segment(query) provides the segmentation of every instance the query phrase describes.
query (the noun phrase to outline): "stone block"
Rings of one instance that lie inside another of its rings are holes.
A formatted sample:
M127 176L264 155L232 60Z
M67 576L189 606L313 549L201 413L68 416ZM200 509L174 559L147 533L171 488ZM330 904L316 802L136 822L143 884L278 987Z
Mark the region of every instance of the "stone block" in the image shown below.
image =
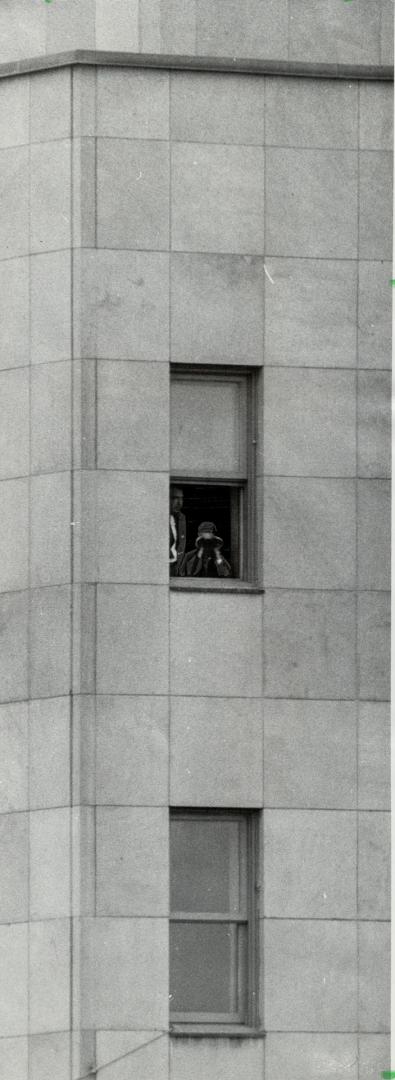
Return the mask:
M99 807L96 812L96 911L99 916L167 916L169 907L168 834L168 809L158 807Z
M264 275L263 260L247 256L173 253L171 263L171 356L173 361L207 363L261 364L263 357L263 303Z
M392 154L385 151L364 151L360 153L359 192L360 203L359 218L359 254L362 259L390 259L392 246Z
M98 50L121 52L125 51L130 53L139 52L139 7L138 0L117 0L116 18L105 0L96 0L95 11L96 46Z
M354 259L357 254L357 163L354 151L326 149L294 149L267 147L265 154L267 184L266 191L266 251L269 256L289 256L317 258Z
M99 804L142 805L167 805L168 797L168 726L166 698L154 697L101 697L97 700L96 773L96 799Z
M173 140L223 144L262 145L264 141L264 81L258 77L245 75L229 75L225 80L222 74L208 73L177 72L171 76L171 135Z
M373 372L363 371L358 374L358 474L363 477L389 477L391 473L391 377L389 372Z
M46 921L32 922L30 926L29 1000L30 1018L30 1033L60 1032L68 1030L70 1021L70 921L66 919L53 919Z
M32 477L30 490L31 508L31 581L32 587L61 584L70 580L71 570L70 560L71 526L71 489L70 473L50 473Z
M45 54L45 8L37 9L36 5L25 6L24 0L16 0L15 3L2 5L0 9L0 26L1 58L2 62L12 61L29 56L41 56Z
M31 157L30 164L31 180L30 203L30 240L32 252L50 251L69 247L71 240L71 194L70 141L66 139L32 145L30 151Z
M97 161L97 234L99 247L166 250L169 243L169 151L167 144L159 141L105 138L98 140Z
M355 492L355 482L351 480L287 478L275 477L264 480L264 585L291 588L355 588L356 499Z
M42 363L66 360L70 359L71 353L71 272L70 251L60 251L37 255L31 259L31 355L32 363Z
M69 715L70 705L67 697L31 701L29 707L29 792L31 809L41 809L68 805L70 798L70 722Z
M168 665L166 644L168 632L168 591L166 586L134 585L109 585L98 585L97 596L97 687L99 693L154 694L165 694L168 689Z
M28 807L28 738L27 705L24 701L0 706L0 814L23 810Z
M46 44L46 52L51 54L78 49L95 49L95 22L96 0L84 0L83 8L79 0L67 0L67 3L59 3L46 9L47 19Z
M86 922L84 944L86 989L82 1001L84 1026L110 1029L129 1028L164 1029L168 1022L168 921L162 918L101 918Z
M327 1034L303 1032L282 1033L268 1032L265 1045L266 1080L283 1080L288 1076L292 1076L293 1080L318 1080L333 1080L334 1071L337 1080L358 1080L357 1037L353 1034L341 1034L333 1033Z
M359 480L358 485L358 580L360 589L390 589L390 524L391 511L390 498L390 480Z
M259 701L224 698L213 698L209 701L205 698L180 697L172 699L171 707L170 776L170 801L172 805L215 807L261 807L263 798L262 787L263 740L262 735L262 707Z
M0 259L10 259L27 253L29 249L29 149L26 145L0 150Z
M29 364L29 270L27 257L19 259L8 259L0 265L0 288L2 299L2 332L0 342L0 368L13 368Z
M391 368L391 290L390 286L391 274L391 263L382 261L378 262L371 261L367 262L359 261L359 288L358 343L359 363L362 368Z
M175 143L172 152L172 247L177 250L245 254L263 254L264 215L263 198L264 193L263 148L250 146L204 145L196 143Z
M80 139L74 139L72 146L72 164L73 186L72 247L78 251L77 259L79 255L78 248L96 248L96 142L94 138L85 137ZM79 288L76 280L75 285L75 292Z
M186 1075L189 1080L200 1080L203 1076L205 1080L239 1080L240 1075L245 1080L253 1080L264 1075L264 1046L261 1040L244 1038L241 1040L223 1039L196 1039L188 1041L183 1039L175 1039L170 1041L170 1063L172 1080L185 1080Z
M83 576L90 580L117 582L168 583L168 480L165 474L117 472L107 470L100 473L86 473L83 480L83 503L87 519L87 526L81 543L86 544L86 562L83 554Z
M20 1037L18 1038L2 1038L0 1042L0 1074L7 1078L7 1080L28 1080L28 1045L27 1038Z
M216 0L215 4L207 0L197 0L196 12L197 52L204 55L222 55L230 57L253 57L278 60L287 58L287 44L288 10L286 0L280 0L276 3L271 0L263 7L259 0L247 0L242 6L235 0Z
M359 763L358 804L360 808L375 810L390 810L390 708L388 704L369 702L361 702L359 708Z
M265 363L284 366L313 367L354 367L356 362L356 331L357 277L355 262L320 259L285 259L269 258L266 264L273 282L265 281Z
M392 66L394 62L394 10L392 4L392 0L383 0L381 7L381 63Z
M70 636L71 594L69 586L60 585L49 588L38 588L32 591L30 601L30 673L32 697L39 698L60 696L68 693L70 689Z
M355 475L356 437L355 424L355 374L350 371L330 371L267 369L265 374L264 441L265 474L269 475L326 476L344 477Z
M169 443L169 398L168 371L163 364L144 364L121 362L101 361L98 365L98 467L104 469L152 470L157 472L168 469ZM152 427L152 416L155 416L155 427ZM133 414L133 425L129 422Z
M304 78L282 78L267 76L265 82L265 141L267 145L286 147L354 149L358 148L358 86L352 82Z
M68 469L71 463L71 371L69 361L55 364L40 364L31 369L31 467L33 473L61 471Z
M175 593L171 595L170 614L170 664L172 693L178 695L236 697L260 697L262 689L261 597L221 595Z
M372 1034L367 1035L361 1034L358 1039L359 1051L359 1080L370 1080L378 1074L380 1076L382 1071L390 1068L390 1035Z
M366 921L360 923L359 930L359 1031L364 1032L388 1032L390 1028L390 927L388 923Z
M362 699L379 700L389 700L390 696L390 594L381 592L361 593L358 600L358 644L360 663L359 667L360 675L359 695Z
M0 479L7 478L26 476L29 470L29 373L27 368L17 370L8 370L0 373Z
M390 813L370 812L359 813L358 818L358 899L359 917L363 919L390 919Z
M2 79L0 91L0 148L13 147L29 143L29 79L23 77L17 78ZM8 18L11 14L7 12Z
M18 812L2 814L0 818L0 870L2 883L0 901L0 923L9 923L26 922L28 918L28 814Z
M141 71L128 68L120 69L102 67L97 70L97 135L110 138L166 140L169 138L169 76L167 72L145 70Z
M27 990L28 968L28 932L27 923L19 925L0 925L0 1029L1 1037L25 1035L28 1029L28 1011Z
M196 53L196 0L159 0L159 13L157 4L153 8L151 3L151 11L158 26L159 23L160 39L159 43L161 52L167 54L177 53L184 55ZM142 12L146 11L145 24L148 16L147 0L142 0Z
M27 479L0 481L0 591L6 591L26 588L28 584L28 483Z
M70 914L70 873L71 851L70 816L69 807L43 810L36 810L30 814L30 917L35 920L63 918Z
M393 88L390 83L382 82L367 82L361 82L360 89L360 146L362 150L378 150L391 151L393 144L393 112L394 108L393 95Z
M30 142L47 142L52 139L56 140L67 139L71 137L71 69L66 67L55 70L33 73L30 78Z
M267 919L265 923L265 1023L268 1030L287 1031L348 1032L357 1028L357 952L356 925L350 921L300 920Z
M53 1080L54 1076L58 1080L69 1080L70 1074L70 1035L66 1032L57 1032L48 1034L34 1035L29 1038L29 1059L30 1069L29 1080Z
M267 590L264 603L265 692L268 697L326 698L330 699L353 698L355 694L355 602L352 594L338 591L308 591Z
M312 9L308 2L300 3L300 0L290 0L289 6L290 28L289 59L304 62L333 62L335 56L338 63L378 64L380 60L380 30L381 0L371 0L363 9L363 14L353 6L346 8L321 3Z
M264 833L263 856L264 878L264 912L266 917L313 919L349 919L356 916L356 862L357 826L355 813L348 811L320 810L276 810L266 809L264 815Z
M27 644L28 624L28 605L27 594L23 592L16 592L0 596L0 700L6 702L14 699L23 701L27 696L28 674L27 668L28 662Z
M169 354L169 276L168 255L160 252L117 252L107 250L84 253L82 290L83 334L82 349L83 355L109 359L122 359L144 361L167 361Z
M96 136L96 93L98 73L98 69L93 66L78 66L73 68L73 134L75 138L86 136Z
M356 725L355 706L352 702L330 701L308 701L264 700L264 791L265 805L271 807L348 809L356 806Z
M99 1068L104 1070L108 1080L130 1080L130 1070L133 1069L133 1080L151 1080L152 1076L160 1080L168 1080L168 1065L169 1053L168 1038L165 1032L151 1030L139 1031L97 1031L96 1036L96 1061Z

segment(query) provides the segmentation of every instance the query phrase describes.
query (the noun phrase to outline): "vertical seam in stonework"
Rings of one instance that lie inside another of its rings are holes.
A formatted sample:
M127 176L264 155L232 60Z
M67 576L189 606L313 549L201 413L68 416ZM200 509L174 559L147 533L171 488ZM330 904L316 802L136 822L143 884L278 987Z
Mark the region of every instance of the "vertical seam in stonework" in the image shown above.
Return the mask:
M358 501L358 465L359 459L358 422L359 362L359 295L360 245L359 241L360 231L360 93L361 85L358 81L357 88L357 142L358 146L357 167L357 257L356 272L357 276L356 287L356 364L355 387L355 471L356 475L355 484L355 557L356 561L355 570L355 628L356 702L356 924L357 970L356 988L357 996L357 1029L359 1033L360 1019L360 941L359 918L359 782L358 774L359 766L359 718L360 710L359 706L360 686L359 644L358 627L358 592L359 584L358 561L359 552Z
M29 275L28 321L29 331L29 370L28 374L29 446L28 510L28 542L27 639L27 761L28 776L27 781L28 805L28 827L27 831L28 847L27 884L28 907L27 942L27 1029L28 1033L27 1044L27 1063L28 1077L30 1077L30 996L31 987L30 968L30 925L31 903L31 876L30 872L31 856L31 779L30 771L31 761L31 613L31 481L32 465L31 442L31 426L32 346L32 339L31 330L32 326L31 309L32 286L31 277L32 272L31 247L30 239L31 235L31 75L28 75L28 101L29 173L28 233L29 251L28 259Z
M140 0L137 0L138 5L137 20L137 51L141 52L143 48L142 37L142 19L141 4Z
M73 1048L74 998L73 990L74 976L74 913L73 909L74 869L74 840L72 824L75 793L73 779L74 727L74 645L75 611L74 601L75 555L73 526L71 524L75 519L75 501L74 482L75 478L74 417L75 402L74 397L74 284L74 247L73 242L74 214L74 82L79 69L72 68L70 72L70 241L70 374L71 390L70 447L70 573L70 669L69 700L69 791L70 813L69 819L70 897L69 940L70 960L69 986L70 1048L70 1064L72 1064ZM78 91L81 95L81 85Z
M98 207L98 182L97 159L97 146L98 140L97 136L98 128L97 92L98 76L98 66L96 65L94 69L94 74L93 78L94 84L94 204L94 248L97 249L97 241Z
M169 397L168 402L168 469L171 470L170 450L171 428L170 368L171 354L171 307L172 301L171 278L172 260L171 256L172 248L172 126L171 103L172 81L175 76L169 71L168 76L168 108L169 130L169 239L168 272L169 276L168 293L169 310L168 315L168 345L169 349L168 374ZM171 782L171 746L172 712L171 659L171 601L170 584L168 583L168 714L168 764L167 768L168 806L167 814L168 820L168 856L169 870L168 905L170 911L170 818ZM167 1024L169 1027L170 997L170 921L168 920L169 963L168 968L167 1017ZM168 1074L170 1079L171 1071L171 1044L169 1034L167 1039L168 1051Z

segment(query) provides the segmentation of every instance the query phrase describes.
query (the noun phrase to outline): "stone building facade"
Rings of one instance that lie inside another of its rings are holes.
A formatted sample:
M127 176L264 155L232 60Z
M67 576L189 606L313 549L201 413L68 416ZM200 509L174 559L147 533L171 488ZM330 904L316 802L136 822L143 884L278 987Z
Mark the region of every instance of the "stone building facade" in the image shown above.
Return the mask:
M0 266L2 304L0 361L0 1075L8 1080L199 1080L371 1080L389 1066L389 510L392 200L392 2L312 3L307 0L52 0L1 0L0 11ZM169 808L254 813L260 843L255 946L258 1001L254 1027L237 1035L169 1031ZM255 408L254 510L247 526L254 564L238 581L168 581L168 498L172 448L169 367L179 371L254 376Z

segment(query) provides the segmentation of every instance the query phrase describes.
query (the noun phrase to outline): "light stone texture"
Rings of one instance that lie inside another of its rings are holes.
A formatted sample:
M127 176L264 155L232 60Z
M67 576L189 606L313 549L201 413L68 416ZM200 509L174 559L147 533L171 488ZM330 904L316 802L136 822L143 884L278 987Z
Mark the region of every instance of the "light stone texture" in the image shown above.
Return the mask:
M354 481L346 480L285 478L275 477L264 480L264 512L263 516L264 534L264 582L266 586L279 586L285 588L355 588L356 498Z
M31 467L33 473L62 471L69 468L71 463L71 370L68 362L53 364L40 364L31 369Z
M108 1029L129 1028L164 1029L168 1021L168 921L162 918L101 918L86 921L83 954L85 961L82 1007L84 1026Z
M336 1080L358 1080L357 1037L352 1034L329 1034L298 1032L286 1033L268 1032L265 1042L265 1080L283 1080L291 1075L294 1080L330 1080L336 1075Z
M0 91L0 148L10 147L29 143L29 78L10 78L2 80Z
M83 256L81 287L83 319L81 348L82 355L110 359L123 359L143 361L167 361L169 354L168 328L169 322L169 278L168 255L160 252L105 251L84 251Z
M29 249L29 153L27 145L13 148L0 150L0 259L14 258L27 253Z
M377 1034L373 1034L367 1035L361 1034L358 1039L359 1051L359 1080L370 1080L378 1074L380 1076L381 1072L390 1068L390 1036Z
M0 925L0 1037L25 1035L28 1029L28 934L27 923L19 925Z
M70 1035L64 1031L54 1033L31 1036L29 1040L29 1080L53 1080L54 1076L58 1080L69 1080L70 1074Z
M28 619L28 605L27 594L23 592L10 593L0 597L0 700L6 702L14 700L22 700L27 697L28 675L28 660L27 641Z
M356 149L358 145L358 86L352 82L319 79L299 78L281 78L268 76L265 80L265 139L266 145L325 148Z
M263 205L264 183L264 161L263 150L259 147L208 145L181 142L173 144L171 176L171 241L173 250L249 254L263 254L263 236L264 226Z
M169 247L169 150L166 142L107 138L97 140L97 234L99 247L165 250Z
M369 919L390 919L390 814L377 812L363 812L358 814L358 897L359 917Z
M245 75L228 75L225 80L221 74L181 72L171 76L171 137L176 141L188 141L210 143L252 145L262 145L264 141L264 81L258 77Z
M73 116L72 120L74 137L93 136L96 134L96 94L98 71L94 66L76 66L73 70L72 78L73 82Z
M195 54L196 50L196 0L159 0L160 6L159 24L160 30L160 51L168 54L180 52L184 55L190 53ZM142 13L146 8L147 0L142 0Z
M363 14L352 5L345 10L341 7L326 4L324 0L312 9L309 1L289 0L289 59L305 62L327 62L373 64L380 62L380 47L381 13L382 3L378 0L370 0L363 8Z
M235 0L216 0L215 4L207 0L197 0L196 10L197 52L202 55L219 55L245 57L261 57L278 60L287 58L287 43L288 9L286 0L270 1L262 7L260 0L247 0L242 6Z
M9 923L26 922L28 917L28 815L24 813L0 814L0 873L2 882L0 900L0 923Z
M27 1038L20 1037L18 1038L2 1038L0 1041L0 1074L7 1078L7 1080L28 1080L28 1043Z
M359 1031L389 1032L390 1028L390 929L389 923L361 922L359 926Z
M30 76L30 142L47 142L52 139L58 140L71 138L70 114L71 94L71 69L66 68L58 70L39 72Z
M70 720L69 716L70 704L67 697L31 701L29 707L29 796L31 809L41 809L67 805L70 800Z
M165 647L168 631L168 602L167 587L151 585L109 585L98 585L97 594L97 689L99 693L109 694L116 693L139 694L166 693L168 689L168 659Z
M265 246L268 255L344 259L356 258L357 253L357 164L355 152L345 150L309 149L288 149L267 147L265 154L266 176L266 233Z
M28 805L28 737L27 704L23 702L19 702L0 706L0 813L7 813L26 809Z
M116 18L106 0L96 0L95 9L95 40L97 49L132 52L137 52L139 47L139 30L138 26L139 4L138 0L117 0Z
M358 374L358 472L360 476L371 477L389 477L391 473L391 436L390 432L391 420L391 378L389 372L380 371L374 372L363 371Z
M101 696L97 702L96 777L96 798L98 803L123 804L167 805L168 795L168 705L166 697L106 697Z
M28 584L28 479L0 481L0 591L6 591L26 588Z
M381 62L393 65L394 61L394 36L393 32L394 24L394 14L391 0L383 0L381 7Z
M84 0L84 6L77 0L66 0L66 3L58 3L53 7L46 8L47 21L46 34L46 51L50 54L76 49L95 48L95 20L96 0Z
M359 254L362 259L391 259L392 244L392 154L385 151L362 151L360 155L359 176L359 199L360 203L359 218Z
M264 815L263 863L264 871L264 916L277 918L348 919L356 917L356 852L357 830L356 815L346 811L267 810Z
M265 1023L267 1030L288 1031L327 1031L348 1032L357 1028L357 952L356 925L350 921L300 920L266 919L265 924Z
M168 836L168 808L150 807L98 807L96 812L96 913L100 916L167 916L169 907Z
M263 260L249 256L173 253L171 261L171 361L205 363L261 364L263 359L263 307L264 273Z
M29 363L29 269L27 257L19 259L8 259L0 265L0 288L2 299L2 331L0 341L0 369L15 368Z
M168 507L168 478L163 474L118 472L108 471L99 473L86 473L83 478L83 490L82 501L87 520L86 526L82 522L82 545L88 549L82 552L82 579L115 582L168 583L168 542L167 529ZM145 538L143 547L140 540L143 534Z
M33 920L62 918L70 915L70 861L71 849L70 810L66 808L55 808L57 809L37 810L30 816L30 916Z
M360 143L361 149L376 150L392 150L393 142L393 110L394 106L393 95L393 88L390 83L372 83L360 81Z
M98 415L97 419L98 433L98 467L102 469L126 469L158 472L168 469L169 453L169 385L168 372L165 365L102 361L98 363ZM151 421L154 415L155 419L154 428ZM133 424L129 423L132 414Z
M264 451L265 473L274 475L325 476L355 476L356 433L355 428L355 375L350 371L330 371L267 369L265 374L264 437Z
M29 397L28 370L24 369L4 371L0 373L0 478L5 478L25 476L29 470Z
M372 702L361 702L359 708L359 763L358 802L359 808L375 810L390 810L390 708L388 704Z
M265 364L306 367L353 367L356 361L356 325L357 275L355 263L337 260L315 259L279 259L269 257L265 262L272 281L265 281ZM360 321L364 312L360 310Z
M32 587L61 584L70 580L71 570L70 560L71 552L71 482L69 473L50 473L32 477L30 484L30 533L31 555L30 570Z
M34 256L31 260L31 363L45 363L70 359L71 353L71 274L70 251L57 251Z
M164 1032L148 1031L97 1031L96 1036L96 1061L106 1080L130 1080L131 1068L133 1073L133 1080L149 1080L153 1077L160 1077L160 1080L168 1080L168 1060L169 1056L168 1037Z
M308 591L266 590L264 606L265 692L268 697L333 698L353 698L355 694L355 603L352 593L336 591Z
M32 591L30 601L30 685L32 697L53 697L67 694L70 689L70 627L71 601L70 588L66 586L54 586L49 588L39 588Z
M264 725L264 789L265 805L269 807L284 806L291 808L331 808L346 809L355 807L357 786L356 761L356 706L351 702L267 700L263 705Z
M214 595L195 594L192 607L190 597L186 594L172 594L170 600L170 654L171 690L173 694L182 695L232 697L258 697L262 691L261 668L261 598L252 596Z
M49 251L69 247L71 234L70 149L70 141L67 139L31 145L30 173L31 177L30 206L30 243L32 252Z
M262 745L263 739L261 702L236 699L174 697L171 702L170 747L170 801L172 805L215 807L261 807L263 798L262 783Z
M371 261L359 261L358 344L359 365L363 368L391 368L391 306L392 300L390 284L391 278L391 263L384 261L377 262Z
M379 592L361 593L358 602L358 638L359 660L359 695L362 699L381 700L389 700L390 696L390 594Z
M389 480L360 480L358 484L358 581L360 589L390 589L391 495Z
M70 921L66 919L52 919L47 921L32 922L30 926L29 1005L30 1033L59 1032L68 1030L70 1019Z
M145 70L141 72L137 70L108 68L103 67L97 69L97 134L104 137L132 139L165 140L169 139L169 76L167 72Z
M196 1039L189 1041L176 1039L170 1041L170 1056L171 1080L201 1080L202 1076L206 1080L238 1080L242 1076L244 1080L253 1080L264 1075L264 1045L262 1040L247 1039L239 1040L228 1039Z

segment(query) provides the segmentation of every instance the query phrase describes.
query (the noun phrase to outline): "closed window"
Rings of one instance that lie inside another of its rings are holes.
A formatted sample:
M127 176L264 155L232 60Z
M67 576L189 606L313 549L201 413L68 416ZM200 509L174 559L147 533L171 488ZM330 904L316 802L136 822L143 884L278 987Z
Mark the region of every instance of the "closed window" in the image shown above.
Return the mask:
M256 859L255 817L252 812L172 811L170 825L170 886L171 890L170 953L170 1013L173 1026L182 1030L183 1026L252 1027L256 1021L255 965L255 881Z

